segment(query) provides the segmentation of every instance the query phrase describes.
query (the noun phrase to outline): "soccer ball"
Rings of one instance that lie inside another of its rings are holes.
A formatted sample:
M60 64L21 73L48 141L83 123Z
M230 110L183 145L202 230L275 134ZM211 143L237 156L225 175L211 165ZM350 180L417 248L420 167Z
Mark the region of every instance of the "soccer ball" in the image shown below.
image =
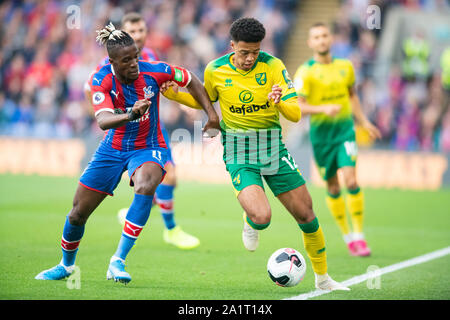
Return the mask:
M128 209L130 208L123 208L118 211L118 217L117 215L119 223L123 226L125 223L125 219L128 212Z
M268 260L267 267L268 273L272 281L278 285L284 287L291 287L296 285L302 281L306 272L306 263L304 258L297 250L290 248L282 248L277 250L272 254Z

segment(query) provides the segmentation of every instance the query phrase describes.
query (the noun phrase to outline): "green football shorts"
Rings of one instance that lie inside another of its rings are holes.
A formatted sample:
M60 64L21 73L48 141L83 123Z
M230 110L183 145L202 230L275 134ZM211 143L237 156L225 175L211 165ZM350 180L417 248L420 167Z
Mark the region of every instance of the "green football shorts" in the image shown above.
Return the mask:
M320 174L325 181L336 175L338 169L349 166L354 167L356 166L357 153L358 153L357 145L355 140L351 140L333 144L313 144L313 151L316 163L318 167Z
M236 196L246 187L252 185L257 185L264 188L263 178L275 196L294 189L306 183L293 158L286 149L285 149L280 152L278 159L268 164L263 165L259 164L227 164L226 168L231 177L233 186L235 190Z

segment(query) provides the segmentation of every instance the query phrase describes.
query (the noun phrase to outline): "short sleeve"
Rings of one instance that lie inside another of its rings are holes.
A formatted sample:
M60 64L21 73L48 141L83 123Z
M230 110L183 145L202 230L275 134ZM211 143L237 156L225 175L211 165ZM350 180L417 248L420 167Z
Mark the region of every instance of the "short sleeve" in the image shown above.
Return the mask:
M104 79L100 79L98 72L92 75L90 82L91 94L91 100L94 111L95 117L101 112L105 111L114 113L114 107L109 91L110 91L107 87L107 82L106 76Z
M289 76L288 72L283 62L279 59L275 59L270 65L272 69L273 80L273 84L277 84L278 86L282 88L282 96L280 100L285 101L291 98L296 98L297 94L293 83Z
M208 95L210 99L210 101L215 102L218 100L218 93L214 86L213 81L213 76L212 69L211 65L209 65L205 68L204 77L204 86Z
M310 88L308 76L308 69L306 66L302 65L297 70L294 77L294 83L295 89L298 95L304 97L308 97L310 93Z

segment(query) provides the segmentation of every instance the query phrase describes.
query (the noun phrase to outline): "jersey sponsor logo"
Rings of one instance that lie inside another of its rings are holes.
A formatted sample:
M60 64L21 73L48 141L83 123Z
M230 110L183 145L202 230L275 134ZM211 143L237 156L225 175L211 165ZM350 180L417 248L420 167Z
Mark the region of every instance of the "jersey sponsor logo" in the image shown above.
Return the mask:
M228 78L225 80L225 87L231 87L233 86L232 81L232 79Z
M264 73L259 73L255 74L255 78L258 84L261 85L265 85L267 82L267 77L266 72L262 72Z
M94 77L93 80L97 81L97 84L100 84L100 80Z
M95 92L92 97L92 101L94 105L98 105L102 103L105 99L105 95L101 92Z
M248 90L244 90L240 92L239 97L240 101L244 103L248 103L252 102L254 98L252 92Z
M255 104L249 105L235 106L233 105L229 108L230 112L238 114L241 114L245 116L247 114L257 112L261 110L267 109L271 107L270 106L269 102L265 102L267 103L263 105L257 105Z

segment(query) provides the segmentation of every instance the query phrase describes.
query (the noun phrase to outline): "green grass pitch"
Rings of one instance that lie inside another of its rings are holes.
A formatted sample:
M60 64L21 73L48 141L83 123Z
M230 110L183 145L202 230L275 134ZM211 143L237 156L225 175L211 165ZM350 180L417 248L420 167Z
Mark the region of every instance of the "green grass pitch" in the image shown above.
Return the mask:
M230 186L180 182L175 195L176 222L186 231L200 237L201 245L192 251L183 251L164 243L162 238L163 222L158 208L154 206L149 220L127 260L127 270L134 279L127 286L106 280L106 272L110 256L115 252L121 232L117 217L118 209L129 206L133 193L126 181L122 181L113 197L108 197L89 219L77 258L77 264L81 270L80 289L68 289L66 281L43 281L33 280L36 274L57 264L61 257L60 240L65 217L70 209L77 182L76 178L0 175L0 299L132 299L167 300L279 300L314 290L314 277L304 249L299 228L271 192L267 192L273 209L271 225L260 234L260 246L256 252L247 252L241 243L242 211ZM325 234L327 247L329 274L339 282L367 272L369 266L385 267L450 245L450 191L446 189L437 192L364 189L366 202L365 233L373 255L367 258L350 257L337 227L325 206L324 189L308 185L314 204L314 208ZM450 299L450 255L381 276L380 288L370 290L365 282L352 286L350 292L333 292L313 299L402 299ZM302 252L307 260L307 272L304 280L297 287L281 288L272 283L267 274L266 263L272 252L281 247L293 247Z

